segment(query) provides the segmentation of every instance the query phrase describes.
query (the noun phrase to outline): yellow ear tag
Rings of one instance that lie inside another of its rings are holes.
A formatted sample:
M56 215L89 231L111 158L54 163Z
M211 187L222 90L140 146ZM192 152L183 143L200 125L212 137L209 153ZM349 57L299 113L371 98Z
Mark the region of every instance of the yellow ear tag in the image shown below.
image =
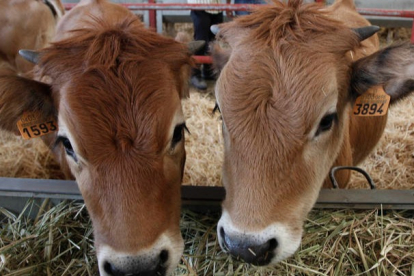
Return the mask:
M17 126L21 134L24 139L30 139L42 136L47 134L58 130L57 124L54 118L44 118L40 111L31 111L29 112L24 112L20 119L17 123Z
M383 116L387 114L388 109L390 101L390 95L386 94L382 86L375 86L370 89L356 99L353 109L353 114L356 116Z

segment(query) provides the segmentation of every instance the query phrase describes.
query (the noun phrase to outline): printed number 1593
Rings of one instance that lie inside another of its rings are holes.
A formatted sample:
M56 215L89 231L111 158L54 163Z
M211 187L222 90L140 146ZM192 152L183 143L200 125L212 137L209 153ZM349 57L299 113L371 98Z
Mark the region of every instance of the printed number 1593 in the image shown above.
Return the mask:
M47 123L43 123L30 126L30 128L23 128L23 132L27 134L29 138L40 136L49 132L57 130L57 128L53 121L48 121Z

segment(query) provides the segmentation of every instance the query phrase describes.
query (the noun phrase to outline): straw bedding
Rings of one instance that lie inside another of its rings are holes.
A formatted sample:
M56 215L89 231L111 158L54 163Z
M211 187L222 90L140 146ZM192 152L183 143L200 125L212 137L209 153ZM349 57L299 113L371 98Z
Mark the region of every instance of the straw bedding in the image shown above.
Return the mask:
M191 93L190 98L185 100L183 106L186 118L186 122L191 134L186 135L186 143L187 159L183 184L187 185L208 186L221 186L221 165L223 157L223 149L220 114L213 114L214 99L211 93L213 88L203 95L195 91ZM413 95L391 107L389 111L389 118L385 132L377 148L360 166L369 172L375 183L379 188L394 189L414 189L414 95ZM25 141L19 137L0 131L0 176L7 177L40 178L46 178L61 179L63 176L49 151L40 140L33 140ZM348 188L366 188L367 186L363 177L358 174L354 174Z
M173 275L352 275L414 275L414 221L412 212L404 211L383 213L381 210L359 211L344 210L312 211L304 226L305 234L298 252L292 257L275 266L267 267L257 267L234 260L220 250L215 229L219 214L199 214L183 209L181 228L185 242L185 251L179 265ZM45 201L35 221L13 214L0 207L0 275L97 275L97 265L93 243L92 228L84 205L76 202L64 202L50 209ZM25 209L32 209L33 203L29 201Z
M183 185L208 186L221 186L221 165L223 158L223 143L221 133L221 126L220 113L212 114L215 103L214 96L214 82L210 82L206 92L200 93L193 89L188 99L184 100L183 107L187 125L191 133L186 136L186 143L187 159ZM360 166L368 171L378 187L388 189L410 189L414 187L414 95L413 95L390 107L388 123L384 134L378 146ZM61 179L63 175L47 148L41 143L40 139L36 140L25 141L19 137L0 131L0 177L44 178ZM383 45L394 41L405 40L410 37L411 30L403 28L393 29L383 28L379 34ZM366 188L367 184L361 175L355 173L347 188ZM181 32L188 32L191 24L183 24L176 29Z
M360 166L369 172L378 188L405 189L414 189L414 95L413 95L391 107L389 111L389 117L385 133L376 149ZM187 117L187 124L192 134L187 136L186 144L188 156L186 167L186 176L184 180L184 185L195 185L220 186L220 166L223 156L223 151L221 133L221 122L217 114L213 115L211 113L214 106L214 100L211 95L192 93L190 98L184 105ZM348 188L368 188L363 176L354 173L353 178Z
M300 249L293 257L274 267L259 268L233 260L219 249L215 229L219 214L196 214L183 209L181 225L187 248L175 275L414 275L414 224L413 213L408 211L396 211L382 212L378 210L356 211L344 210L312 211L304 226L305 232ZM35 221L12 213L0 207L0 275L97 275L97 267L89 218L83 204L75 202L64 202L52 208L45 202ZM219 186L223 151L222 146L220 114L211 114L214 106L213 87L211 83L207 92L202 94L193 90L190 98L184 101L184 111L191 134L186 137L187 160L183 185L196 185ZM414 189L414 95L390 108L388 125L380 144L361 166L369 172L379 188L390 189ZM39 140L24 141L18 137L2 132L0 136L0 177L51 178L59 179L63 177L48 150ZM355 174L348 188L366 187L363 178ZM31 208L33 203L28 202L27 209Z

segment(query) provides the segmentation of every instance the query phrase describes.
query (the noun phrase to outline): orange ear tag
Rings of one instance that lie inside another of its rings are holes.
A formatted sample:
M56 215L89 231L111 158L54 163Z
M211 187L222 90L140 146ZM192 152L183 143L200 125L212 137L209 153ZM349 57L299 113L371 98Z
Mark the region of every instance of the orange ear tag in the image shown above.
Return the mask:
M390 101L390 95L386 94L382 86L375 86L367 91L356 99L353 109L353 114L356 116L383 116L387 114L388 109Z
M32 111L28 112L24 112L17 124L18 130L19 128L20 133L24 139L30 139L42 136L58 130L57 124L54 118L44 118L40 111Z

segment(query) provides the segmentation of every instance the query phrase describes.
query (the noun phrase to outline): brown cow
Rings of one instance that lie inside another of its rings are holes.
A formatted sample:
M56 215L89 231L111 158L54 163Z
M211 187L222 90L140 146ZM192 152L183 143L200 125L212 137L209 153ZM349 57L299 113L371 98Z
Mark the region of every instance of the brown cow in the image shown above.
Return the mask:
M377 52L379 43L376 35L368 39L378 28L374 27L356 28L370 25L367 21L357 13L352 0L338 0L328 9L316 4L305 5L299 0L291 0L286 4L276 1L270 6L260 8L251 14L218 26L218 38L222 44L227 43L229 48L224 53L217 44L214 60L226 61L216 85L216 97L223 119L224 152L223 183L226 190L222 216L218 224L219 241L222 249L248 262L260 265L278 262L293 254L300 244L303 222L314 204L331 167L335 165L356 165L368 155L380 138L386 123L386 116L363 118L352 115L352 106L357 95L362 94L371 87L382 85L393 101L414 90L414 48L410 43L389 47ZM339 176L342 187L349 181L349 174L343 174Z
M17 52L21 49L40 49L46 47L52 39L54 35L57 22L64 15L64 8L60 0L9 0L0 2L0 70L4 71L7 70L12 73L26 73L32 69L33 65L21 57Z
M184 137L185 124L180 99L188 93L188 77L193 61L187 46L146 29L134 14L122 7L103 0L85 0L78 5L63 17L58 26L55 43L39 52L22 51L22 55L37 63L35 70L35 80L14 76L0 75L0 128L10 131L16 131L16 123L25 111L37 111L44 118L53 118L58 122L59 132L44 136L46 142L54 152L64 171L75 176L92 220L99 267L101 275L162 275L172 272L179 260L184 246L179 227L180 207L180 188L185 160ZM32 136L56 127L52 120L34 126Z

